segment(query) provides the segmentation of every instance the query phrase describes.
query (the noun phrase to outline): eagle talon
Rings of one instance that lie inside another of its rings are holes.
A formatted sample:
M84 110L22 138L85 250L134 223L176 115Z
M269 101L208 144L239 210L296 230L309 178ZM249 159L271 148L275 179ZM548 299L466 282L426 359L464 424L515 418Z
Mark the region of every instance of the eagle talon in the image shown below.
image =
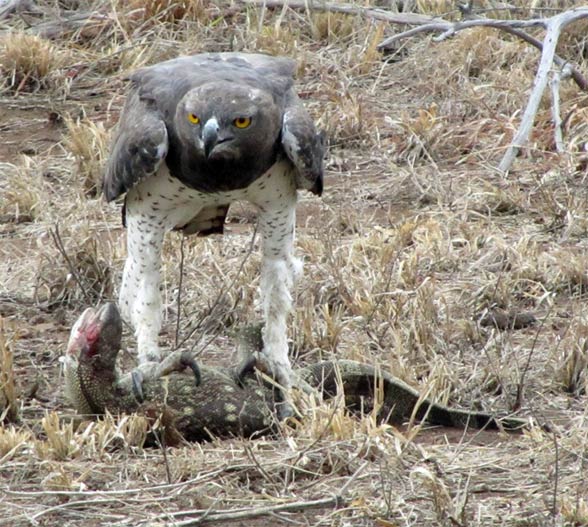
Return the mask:
M236 367L234 372L235 380L240 387L244 389L244 382L246 377L252 375L255 371L257 363L257 358L253 355L248 356Z
M143 390L142 385L144 378L142 373L138 370L133 370L131 373L132 389L132 393L135 398L139 403L143 403L145 399Z
M283 422L289 418L296 416L296 412L292 404L288 401L284 401L276 403L276 407L277 417L279 422Z
M194 374L196 387L200 386L201 382L201 371L196 360L188 353L182 353L180 363L184 368L190 368Z

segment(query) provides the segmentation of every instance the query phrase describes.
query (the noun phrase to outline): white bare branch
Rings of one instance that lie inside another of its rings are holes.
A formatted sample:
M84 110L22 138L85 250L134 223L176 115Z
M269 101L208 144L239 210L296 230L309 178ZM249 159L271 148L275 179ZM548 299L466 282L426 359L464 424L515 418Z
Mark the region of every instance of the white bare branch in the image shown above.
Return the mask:
M554 63L558 68L554 73L551 86L552 96L552 112L555 129L555 143L558 151L564 150L559 101L559 86L562 78L571 77L581 90L588 91L588 82L576 67L555 53L560 34L568 24L588 17L588 7L577 7L548 18L537 18L526 20L505 20L481 18L477 19L467 19L456 22L451 22L441 18L411 13L392 13L379 9L358 7L354 5L325 2L315 3L310 0L237 0L242 3L257 5L264 8L289 8L310 11L325 11L359 15L391 23L416 26L387 38L378 45L379 50L389 48L398 41L423 32L433 32L442 33L433 40L438 41L446 39L465 29L476 27L492 27L512 34L541 50L541 59L530 96L518 130L506 151L498 167L501 172L508 172L519 151L526 143L535 120L538 107L548 82L548 77ZM523 29L542 26L546 30L543 42L528 34ZM466 9L469 15L471 11L471 2Z
M536 74L532 91L519 128L498 167L501 172L508 172L521 147L527 142L543 94L548 81L548 76L554 61L555 51L562 29L572 22L588 17L588 7L569 10L545 20L546 31L543 43L543 50L538 70Z
M552 78L550 83L552 99L552 117L554 125L554 139L557 152L561 153L564 152L565 148L563 136L563 128L560 109L560 103L559 92L561 80L568 78L571 74L571 68L566 64L563 68L554 70L552 74Z

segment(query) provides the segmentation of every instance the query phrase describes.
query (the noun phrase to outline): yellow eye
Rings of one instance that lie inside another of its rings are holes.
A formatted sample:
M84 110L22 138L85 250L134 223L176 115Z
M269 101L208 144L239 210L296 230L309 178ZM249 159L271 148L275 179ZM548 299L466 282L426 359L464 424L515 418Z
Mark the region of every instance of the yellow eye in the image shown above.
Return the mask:
M190 123L195 124L199 124L200 120L198 116L193 113L188 113L188 119Z
M248 127L251 123L251 118L249 117L237 117L233 122L234 125L238 128L243 129Z

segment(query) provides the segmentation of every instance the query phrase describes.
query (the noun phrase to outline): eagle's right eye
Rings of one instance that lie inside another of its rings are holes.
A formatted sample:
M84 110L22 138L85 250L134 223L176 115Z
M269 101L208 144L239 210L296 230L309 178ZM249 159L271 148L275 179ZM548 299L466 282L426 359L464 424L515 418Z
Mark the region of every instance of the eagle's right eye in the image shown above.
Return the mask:
M200 120L198 116L196 114L192 113L188 113L188 119L190 123L195 124L199 124Z

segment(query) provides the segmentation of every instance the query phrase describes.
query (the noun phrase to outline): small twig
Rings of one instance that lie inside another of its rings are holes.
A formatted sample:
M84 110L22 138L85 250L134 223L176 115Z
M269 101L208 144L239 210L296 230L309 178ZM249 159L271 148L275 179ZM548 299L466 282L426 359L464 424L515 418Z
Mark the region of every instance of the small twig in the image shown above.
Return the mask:
M181 295L183 287L184 261L185 256L184 252L184 248L185 236L182 234L180 245L180 252L179 275L179 279L177 297L177 312L176 317L175 340L175 349L178 349L178 345L180 332L181 314Z
M121 504L121 500L114 498L108 499L71 501L50 507L42 510L34 514L28 518L32 525L38 525L37 521L42 517L55 512L62 511L67 508L72 508L88 506L88 505L93 506L99 505L100 506L104 506L108 504L116 503ZM128 516L124 514L116 514L110 513L108 517L112 520L116 519L121 520ZM12 517L12 521L16 521L18 517L16 518ZM22 514L21 518L25 516Z
M250 244L248 249L239 266L235 275L228 286L221 289L219 292L212 305L208 310L208 313L201 318L189 331L187 335L177 344L175 349L177 349L185 344L194 334L202 326L203 322L209 315L213 313L215 309L225 295L226 291L232 289L241 273L245 264L252 253L253 252L255 239L258 231L258 224L256 224L254 231L252 235ZM199 341L198 339L192 347L192 351L195 348ZM206 347L209 344L205 344Z
M86 302L91 303L92 299L85 288L84 284L77 271L77 270L70 259L66 251L60 235L59 228L59 224L56 222L54 230L49 230L51 236L57 249L64 259L70 273L81 290Z
M251 445L245 442L244 448L246 455L255 466L262 476L268 481L275 484L275 479L262 467L252 450Z
M190 527L207 523L228 521L240 519L249 519L262 516L272 515L278 512L297 511L320 507L326 507L331 506L338 507L346 503L344 496L347 491L370 462L366 460L353 474L345 483L334 496L316 500L292 502L246 509L244 508L223 512L210 512L210 509L206 510L186 511L184 513L201 514L200 517L174 523L174 527ZM178 513L174 513L174 516L183 515L183 510Z
M247 509L236 510L227 512L221 512L211 513L204 517L207 511L202 511L202 516L198 518L194 518L174 523L174 527L188 527L200 525L204 523L221 522L225 522L235 520L249 519L272 514L278 512L297 511L330 506L338 507L345 503L345 502L339 494L328 498L306 501L300 501Z
M154 426L153 430L153 434L156 442L162 453L166 474L168 484L172 484L171 472L167 455L167 449L165 443L165 426L162 426L158 431Z
M322 441L323 438L330 427L333 420L335 416L340 403L338 399L334 401L332 413L331 412L327 421L318 435L311 443L297 454L295 459L288 468L286 475L286 483L288 483L290 479L290 475L292 471L297 465L302 458L315 446Z
M531 361L535 351L539 336L543 328L548 317L554 308L554 303L552 303L549 308L545 316L541 320L540 324L535 334L533 342L524 367L518 384L515 402L513 410L517 410L521 408L523 399L525 377L530 368Z
M9 18L13 15L22 15L23 12L32 13L41 13L42 11L36 6L32 0L6 0L0 3L0 20L3 20Z
M355 481L358 477L363 471L370 463L370 461L364 461L364 463L358 468L341 488L337 495L342 498L347 491L347 490Z
M552 435L554 446L554 453L555 457L554 462L554 486L553 490L552 515L552 522L555 527L556 523L557 515L557 500L559 480L559 447L556 433L553 431Z

